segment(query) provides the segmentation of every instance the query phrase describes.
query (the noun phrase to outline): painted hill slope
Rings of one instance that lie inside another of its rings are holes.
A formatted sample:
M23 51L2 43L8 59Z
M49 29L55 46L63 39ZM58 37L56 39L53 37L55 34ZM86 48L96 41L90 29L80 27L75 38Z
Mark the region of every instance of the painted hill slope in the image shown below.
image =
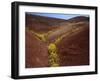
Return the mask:
M71 66L84 65L88 65L89 63L89 19L88 17L80 16L67 20L60 19L47 17L42 16L30 15L26 15L26 33L25 31L26 39L25 37L26 43L25 41L26 49L26 68L41 67L47 67L49 66L48 62L49 58L48 58L49 56L47 46L48 48L48 43L42 41L38 39L37 38L34 34L27 30L27 28L32 31L34 31L40 33L49 33L47 32L51 31L48 35L48 41L52 42L53 44L55 41L55 40L63 35L65 35L57 44L58 51L59 61L60 66Z

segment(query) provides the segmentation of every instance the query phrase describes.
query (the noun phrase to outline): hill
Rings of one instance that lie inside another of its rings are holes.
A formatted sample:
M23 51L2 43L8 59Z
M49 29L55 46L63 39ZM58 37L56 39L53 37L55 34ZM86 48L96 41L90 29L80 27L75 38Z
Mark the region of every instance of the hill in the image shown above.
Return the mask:
M47 32L53 29L56 29L56 27L54 27L54 25L65 21L66 20L61 19L53 18L41 16L34 15L28 14L26 14L26 27L27 27L37 32Z

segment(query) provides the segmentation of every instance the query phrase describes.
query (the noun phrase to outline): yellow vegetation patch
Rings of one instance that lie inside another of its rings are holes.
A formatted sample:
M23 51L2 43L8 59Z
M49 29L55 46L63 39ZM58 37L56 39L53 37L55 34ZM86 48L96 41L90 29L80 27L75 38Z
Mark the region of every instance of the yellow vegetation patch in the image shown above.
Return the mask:
M50 66L55 67L59 66L58 60L57 49L56 45L54 43L50 43L48 46L49 56L49 62Z

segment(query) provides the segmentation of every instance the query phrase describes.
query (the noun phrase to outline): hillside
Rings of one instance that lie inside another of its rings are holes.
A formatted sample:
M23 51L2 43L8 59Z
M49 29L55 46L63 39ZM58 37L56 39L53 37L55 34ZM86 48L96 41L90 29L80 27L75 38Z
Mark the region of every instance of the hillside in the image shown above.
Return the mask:
M67 66L82 65L88 65L89 63L89 30L88 25L86 26L84 26L84 28L75 33L74 33L71 35L67 37L64 37L61 42L59 42L57 46L59 51L58 50L60 65L63 66Z
M56 24L58 24L65 21L65 20L62 19L52 18L41 16L34 15L28 14L26 14L26 27L27 27L37 32L47 32L53 29L53 30L57 28L58 27L53 26Z

